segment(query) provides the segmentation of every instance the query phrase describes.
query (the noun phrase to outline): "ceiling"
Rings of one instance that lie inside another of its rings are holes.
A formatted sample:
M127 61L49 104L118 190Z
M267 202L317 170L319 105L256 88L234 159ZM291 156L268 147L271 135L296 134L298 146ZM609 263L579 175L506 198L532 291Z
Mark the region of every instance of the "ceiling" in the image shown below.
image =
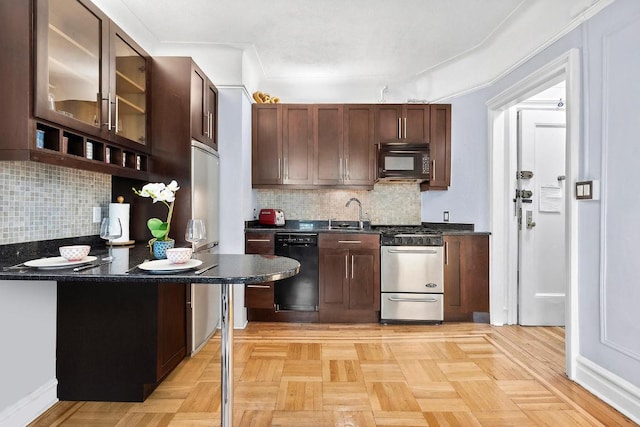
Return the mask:
M434 70L444 68L482 51L485 63L488 49L496 47L491 54L498 58L504 54L516 56L510 63L516 62L561 32L597 3L608 3L613 0L470 0L190 0L186 1L164 0L119 0L124 6L159 44L214 46L224 45L255 52L256 62L263 82L304 81L327 82L344 82L368 79L377 82L418 79ZM499 46L506 41L520 45L505 50ZM503 72L509 62L497 61ZM518 25L521 31L513 31Z

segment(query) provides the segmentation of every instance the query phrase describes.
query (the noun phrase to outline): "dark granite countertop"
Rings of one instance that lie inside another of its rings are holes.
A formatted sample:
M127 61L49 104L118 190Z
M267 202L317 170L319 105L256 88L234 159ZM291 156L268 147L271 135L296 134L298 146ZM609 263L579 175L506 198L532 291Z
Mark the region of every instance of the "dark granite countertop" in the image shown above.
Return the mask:
M252 232L276 232L280 233L295 232L336 233L354 233L379 234L379 231L371 228L376 226L367 221L364 224L364 229L358 229L358 221L332 221L332 226L330 229L327 220L287 220L283 226L265 225L260 224L256 221L249 221L245 222L245 231ZM442 231L443 235L489 235L489 232L474 232L474 224L458 223L442 223L422 222L421 225Z
M266 255L222 254L197 253L196 258L202 261L201 268L214 264L218 265L200 275L194 275L195 269L172 273L151 273L134 267L148 259L153 259L144 243L139 243L132 247L114 247L113 255L115 259L110 263L103 264L90 269L74 272L72 267L59 269L22 268L0 271L0 280L41 280L64 281L101 282L152 282L209 283L213 284L228 283L257 283L282 279L293 276L299 272L300 265L298 261L289 258ZM35 254L31 244L15 245L5 245L0 251L0 267L7 267L33 259L45 257L58 256L56 245L53 251L52 243L48 246L39 242L40 252ZM104 243L98 240L89 254L98 258L93 264L98 263L107 252ZM86 244L93 241L82 238L63 244ZM24 250L18 250L21 246Z
M316 233L320 232L335 233L352 233L379 234L379 232L372 230L370 222L365 221L362 229L359 228L358 221L332 221L332 225L329 229L329 224L327 220L287 220L283 226L267 225L260 224L256 221L249 221L245 222L245 231L256 232L266 231L271 232L285 233L290 232L312 232Z

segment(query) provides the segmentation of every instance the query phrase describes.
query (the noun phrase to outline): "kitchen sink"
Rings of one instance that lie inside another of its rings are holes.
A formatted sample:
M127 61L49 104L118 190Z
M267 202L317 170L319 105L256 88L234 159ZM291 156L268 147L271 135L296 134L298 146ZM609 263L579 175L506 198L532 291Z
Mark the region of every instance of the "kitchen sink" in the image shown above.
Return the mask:
M370 226L368 222L364 224L363 228L360 228L358 221L343 221L333 220L329 222L328 229L333 230L355 230L368 229Z

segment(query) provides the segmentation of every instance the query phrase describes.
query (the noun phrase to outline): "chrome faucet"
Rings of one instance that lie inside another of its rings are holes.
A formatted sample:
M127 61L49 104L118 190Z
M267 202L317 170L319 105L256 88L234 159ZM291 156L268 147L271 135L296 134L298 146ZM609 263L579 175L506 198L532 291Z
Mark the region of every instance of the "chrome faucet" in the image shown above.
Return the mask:
M345 207L349 207L351 203L352 202L356 202L358 205L358 214L359 228L362 229L364 228L364 224L363 220L364 220L362 212L362 205L359 199L355 198L350 198L352 199L349 199L345 206Z

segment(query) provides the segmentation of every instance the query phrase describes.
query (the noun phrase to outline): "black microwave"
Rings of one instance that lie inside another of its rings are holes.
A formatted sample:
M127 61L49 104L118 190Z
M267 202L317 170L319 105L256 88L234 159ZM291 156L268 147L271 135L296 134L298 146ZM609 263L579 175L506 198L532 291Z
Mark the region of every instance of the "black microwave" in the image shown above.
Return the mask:
M428 181L430 177L430 163L429 144L425 143L409 143L381 143L377 144L377 177L379 181L417 181L419 182Z

